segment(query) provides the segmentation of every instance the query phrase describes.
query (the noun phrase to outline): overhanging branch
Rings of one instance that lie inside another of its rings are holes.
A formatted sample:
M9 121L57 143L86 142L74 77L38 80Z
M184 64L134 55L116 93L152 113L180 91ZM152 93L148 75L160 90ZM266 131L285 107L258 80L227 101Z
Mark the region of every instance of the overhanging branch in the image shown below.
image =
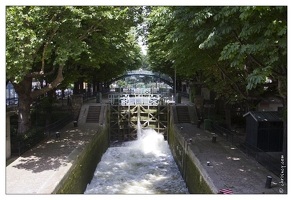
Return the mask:
M216 65L223 74L225 77L226 78L236 87L236 91L243 97L241 98L247 99L247 98L240 89L238 85L230 78L220 66L218 62L216 61L215 63ZM213 60L213 59L209 54L208 56Z
M39 96L46 93L47 92L58 86L64 79L63 74L63 69L65 65L66 64L61 64L63 65L60 65L58 69L58 73L55 79L48 85L39 90L36 90L31 93L31 97L33 100L37 98Z
M248 57L250 57L252 61L256 63L259 67L263 68L266 66L264 65L259 61L251 54L248 53L248 55L247 53ZM237 41L242 45L244 45L244 44L240 39L237 34L235 30L234 29L233 33Z
M43 76L47 76L53 74L55 72L56 68L54 66L53 68L50 72L46 73L42 72L44 71L37 72L33 72L28 75L28 77L35 78Z

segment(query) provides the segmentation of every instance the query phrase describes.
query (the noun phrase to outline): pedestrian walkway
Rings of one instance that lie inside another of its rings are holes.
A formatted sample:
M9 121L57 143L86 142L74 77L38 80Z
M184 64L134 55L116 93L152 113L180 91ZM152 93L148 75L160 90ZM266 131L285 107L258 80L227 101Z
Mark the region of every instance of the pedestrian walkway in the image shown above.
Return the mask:
M243 152L222 138L217 137L215 142L211 141L214 135L212 132L203 130L195 125L185 123L183 124L177 124L176 126L182 136L188 143L189 147L201 164L202 168L212 182L216 190L220 192L220 189L227 189L231 190L233 194L274 194L287 193L287 185L283 186L280 184L281 178L274 175L274 174L258 163L252 158L243 153ZM272 176L271 188L265 188L267 176ZM281 168L281 157L280 159L280 170Z
M89 142L98 131L97 131L100 127L100 123L85 123L86 119L86 111L90 105L99 105L95 103L88 102L83 104L80 114L77 127L75 127L73 122L67 125L59 131L60 138L56 138L55 134L50 136L34 148L26 152L6 167L6 194L50 194L56 192L55 189L58 185L58 184L69 170L75 158Z
M217 135L211 131L205 130L201 124L201 128L197 128L197 125L193 125L188 123L175 124L182 137L187 141L189 146L193 153L200 162L203 170L204 170L212 182L216 190L226 189L231 190L233 194L287 194L287 184L282 185L282 179L271 172L253 159L224 139L225 138L217 137L214 143L212 137ZM272 177L271 188L265 188L268 175ZM182 96L181 104L191 105L188 99ZM281 157L280 159L280 172L281 170Z

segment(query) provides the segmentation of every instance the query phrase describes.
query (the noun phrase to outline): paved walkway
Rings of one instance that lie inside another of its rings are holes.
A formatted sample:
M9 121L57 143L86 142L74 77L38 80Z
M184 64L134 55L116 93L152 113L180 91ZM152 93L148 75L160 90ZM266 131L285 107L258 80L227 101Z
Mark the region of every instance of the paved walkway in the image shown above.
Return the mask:
M6 167L6 194L51 194L58 183L71 166L75 155L90 139L100 124L84 124L84 110L93 103L85 103L81 110L78 127L74 127L72 122L59 131L61 134L61 140L56 140L55 135L51 136L38 146L24 154ZM274 194L287 193L287 186L281 186L279 183L281 178L276 176L245 154L222 139L218 137L216 143L211 142L212 133L199 129L194 125L189 124L177 124L179 131L182 127L181 135L187 140L192 139L189 146L202 165L203 171L204 169L217 189L231 189L234 194ZM265 188L266 178L268 175L272 176L272 188L268 189ZM182 97L181 104L189 104L188 99ZM103 103L107 103L108 99L103 99ZM205 165L209 160L210 166Z
M201 164L203 169L212 181L217 190L222 189L230 189L235 194L272 194L287 193L287 187L280 185L281 178L276 176L254 160L243 153L243 152L220 137L217 137L216 142L212 142L213 133L199 129L196 125L186 124L177 124L178 131L181 129L181 134L189 144L188 145ZM272 176L272 187L269 189L265 188L266 180L267 176ZM280 159L280 169L281 167L281 157ZM189 142L191 138L192 142ZM208 167L208 162L210 163Z
M6 194L48 194L53 193L56 187L70 168L75 158L78 154L89 142L94 134L97 134L97 130L101 127L99 123L85 123L86 111L90 105L98 105L94 103L86 103L82 106L78 122L78 127L74 127L73 121L60 130L60 140L56 138L55 134L51 135L41 143L18 158L6 167Z
M213 181L214 186L218 189L228 189L232 190L233 194L278 194L282 193L287 194L287 185L283 186L280 184L281 178L275 175L253 159L245 154L239 149L232 145L224 139L220 137L217 137L216 142L212 142L212 138L215 134L211 131L205 131L202 123L201 128L197 128L197 125L185 123L180 124L176 124L176 126L183 138L187 141L190 148L202 165L203 170L205 170L210 179ZM265 188L267 176L272 176L272 181L271 188ZM182 104L191 105L188 99L183 97L181 101ZM281 169L281 157L280 159L280 171ZM209 162L209 167L207 164Z

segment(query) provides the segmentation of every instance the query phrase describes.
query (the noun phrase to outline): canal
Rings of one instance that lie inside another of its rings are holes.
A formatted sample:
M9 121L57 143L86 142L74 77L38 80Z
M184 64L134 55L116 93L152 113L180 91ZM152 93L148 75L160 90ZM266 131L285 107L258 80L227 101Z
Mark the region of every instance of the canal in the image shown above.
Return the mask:
M133 141L118 143L112 146L105 152L97 166L93 177L91 181L88 185L84 193L87 194L185 194L189 192L171 153L168 143L164 139L163 135L158 133L152 129L144 129L138 128L138 139Z

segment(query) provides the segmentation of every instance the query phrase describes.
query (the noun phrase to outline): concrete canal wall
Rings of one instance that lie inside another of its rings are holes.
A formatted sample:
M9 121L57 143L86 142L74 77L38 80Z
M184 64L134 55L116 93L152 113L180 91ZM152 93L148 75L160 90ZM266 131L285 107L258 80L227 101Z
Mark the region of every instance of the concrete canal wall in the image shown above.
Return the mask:
M109 138L108 133L109 133L107 120L108 118L108 107L104 106L102 110L103 111L100 115L100 122L101 126L96 130L96 134L94 134L87 145L82 149L77 149L70 154L69 159L73 160L72 166L64 176L62 180L55 189L53 193L64 194L79 194L84 192L86 188L88 183L90 182L92 178L97 165L100 161L102 156L109 147ZM82 115L79 118L80 123L82 123ZM81 115L83 114L81 109Z
M76 158L73 165L70 169L65 175L53 193L66 194L76 194L83 193L86 188L87 184L91 181L92 178L97 165L101 159L103 153L107 150L108 146L108 132L105 128L104 130L100 130L102 133L97 134L93 137L91 142L80 152L74 152L71 156Z
M77 193L83 193L87 185L91 180L96 167L102 156L109 146L109 128L106 122L104 120L104 126L98 129L96 133L92 138L89 144L85 146L85 148L81 150L77 150L70 155L74 161L71 168L64 176L62 180L55 189L54 193L72 194ZM170 108L170 121L168 129L168 141L172 154L185 181L189 191L192 194L207 194L216 193L216 190L212 182L203 168L201 164L188 145L188 141L185 140L174 122L175 115ZM109 115L109 106L107 109L103 109L103 119L106 120Z
M183 178L185 181L188 188L189 193L194 194L208 194L217 193L217 190L212 181L209 177L206 172L203 168L202 165L190 148L187 141L183 137L179 130L176 126L174 122L175 117L174 114L173 109L170 109L170 119L168 135L168 142L173 156L181 173Z

